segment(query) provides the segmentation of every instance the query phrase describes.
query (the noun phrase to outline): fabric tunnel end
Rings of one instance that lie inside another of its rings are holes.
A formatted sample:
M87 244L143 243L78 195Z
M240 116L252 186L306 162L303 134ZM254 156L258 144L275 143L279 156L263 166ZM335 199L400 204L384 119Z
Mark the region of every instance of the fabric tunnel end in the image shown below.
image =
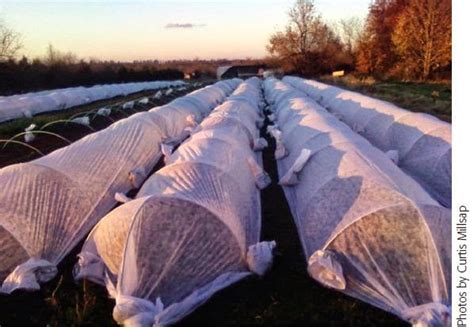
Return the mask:
M132 201L132 199L130 198L125 194L121 192L116 192L114 196L114 198L117 202L122 203L126 203Z
M135 189L139 188L145 180L147 176L146 172L144 168L140 167L141 168L136 168L130 171L128 177L131 184Z
M174 146L170 144L162 143L161 146L161 151L164 156L164 160L165 164L168 164L170 156L171 156L173 152Z
M256 178L256 185L259 190L262 190L266 188L270 185L272 181L269 175L264 171L262 171Z
M280 160L287 156L288 156L289 153L284 144L282 140L282 132L278 129L278 125L274 124L276 125L268 126L267 131L275 140L276 144L275 156L276 160Z
M25 129L26 132L34 130L36 128L36 124L31 124L26 128Z
M134 101L130 101L128 102L127 102L122 105L122 109L127 110L133 109L135 105L135 102Z
M271 184L271 179L270 177L257 162L253 156L249 156L247 159L247 163L250 170L254 177L257 188L261 190L265 188Z
M334 289L341 290L345 290L346 286L346 282L343 273L342 267L335 257L333 253L329 251L318 250L309 258L308 265L308 272L311 277L319 282L323 285Z
M271 267L273 263L273 251L276 246L276 241L266 241L264 242L260 242L250 246L248 249L246 256L246 259L249 270L259 276L263 276Z
M192 115L190 115L186 116L186 122L192 127L194 127L198 125L197 120L195 116L195 115L190 114Z
M79 280L86 279L90 280L98 284L105 285L106 268L104 263L101 258L94 254L90 252L82 252L77 255L79 261L74 265L73 272L74 281L78 282Z
M267 133L271 135L271 136L275 138L275 136L273 132L274 130L278 130L278 126L276 123L272 125L268 125L266 129Z
M157 91L153 97L155 99L160 99L162 96L163 95L161 91Z
M137 102L139 103L137 104L146 105L149 103L149 98L145 97L143 98Z
M302 149L301 153L300 154L286 174L280 179L279 184L283 186L291 186L295 185L299 183L299 180L297 174L301 172L311 157L312 153L311 150L307 149Z
M24 139L26 143L29 143L35 140L36 137L32 131L36 128L36 125L34 124L32 124L26 128L25 129Z
M254 140L253 149L255 151L261 151L268 147L268 142L263 138L258 138Z
M162 326L157 320L159 314L163 312L164 306L160 298L157 298L155 304L150 301L130 296L121 295L117 295L116 300L116 304L113 310L113 317L118 324L128 327L141 327Z
M22 289L28 291L35 291L40 289L40 284L47 282L54 278L57 274L58 271L56 266L47 260L30 258L29 260L19 265L8 275L0 289L0 293L9 294L16 290Z
M111 112L111 109L109 108L107 108L103 107L105 108L101 108L97 111L97 115L106 117L110 116Z
M412 307L411 307L401 312L401 317L405 320L411 323L413 327L446 327L451 326L451 308L442 303L438 302L434 302Z
M71 122L77 123L77 124L85 126L90 126L90 118L87 116L83 116L85 117L78 117L71 120Z

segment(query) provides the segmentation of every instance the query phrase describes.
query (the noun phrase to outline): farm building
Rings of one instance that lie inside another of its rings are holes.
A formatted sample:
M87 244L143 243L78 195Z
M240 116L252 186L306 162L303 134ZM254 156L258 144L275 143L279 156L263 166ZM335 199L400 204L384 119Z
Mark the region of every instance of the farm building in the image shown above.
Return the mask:
M265 65L235 65L233 66L222 66L217 69L217 77L220 81L222 79L235 78L247 78L256 76L263 77L264 70L268 67Z

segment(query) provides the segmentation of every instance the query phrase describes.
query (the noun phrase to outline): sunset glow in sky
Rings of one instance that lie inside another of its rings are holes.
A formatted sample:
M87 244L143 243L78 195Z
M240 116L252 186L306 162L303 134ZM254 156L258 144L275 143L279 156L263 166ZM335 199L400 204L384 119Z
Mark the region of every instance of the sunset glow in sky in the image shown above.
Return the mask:
M286 26L288 9L292 6L294 0L243 0L225 1L179 0L175 1L145 0L138 1L102 0L71 1L67 0L46 1L0 0L0 17L12 28L21 33L24 47L22 52L31 57L43 56L49 42L62 51L71 51L83 58L111 59L116 60L219 58L231 58L262 57L267 54L265 48L270 35ZM370 0L321 0L316 2L319 11L328 22L354 16L364 18L367 12Z

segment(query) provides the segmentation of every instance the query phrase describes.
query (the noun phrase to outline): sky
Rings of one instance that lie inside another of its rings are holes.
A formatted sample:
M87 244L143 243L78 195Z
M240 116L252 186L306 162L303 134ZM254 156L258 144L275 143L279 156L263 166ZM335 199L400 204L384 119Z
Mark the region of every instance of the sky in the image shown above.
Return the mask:
M154 0L125 1L121 0L51 0L47 1L33 0L0 0L0 18L10 27L22 35L23 53L29 57L38 57L44 54L49 43L64 53L70 51L82 58L129 61L134 60L206 59L225 58L231 59L242 58L260 58L267 55L265 47L271 34L284 28L288 20L287 13L295 0L176 0L172 1ZM353 16L365 18L371 0L316 0L316 5L324 20L329 22Z

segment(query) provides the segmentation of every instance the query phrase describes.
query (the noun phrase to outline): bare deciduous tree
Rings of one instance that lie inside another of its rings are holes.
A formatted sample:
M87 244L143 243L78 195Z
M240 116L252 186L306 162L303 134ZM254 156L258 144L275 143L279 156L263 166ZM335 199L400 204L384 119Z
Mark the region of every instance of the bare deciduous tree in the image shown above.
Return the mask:
M65 52L67 53L62 52L54 47L52 44L49 44L47 48L46 55L44 59L45 64L49 66L70 66L75 64L79 61L78 60L77 56L71 52Z
M317 13L313 0L296 0L295 4L289 12L289 23L285 30L278 32L271 36L267 49L270 53L278 58L282 67L287 71L297 72L306 75L311 75L322 72L324 70L331 70L337 61L342 47L335 33L325 24Z
M289 13L290 21L296 31L296 36L298 40L299 46L299 51L302 55L308 52L311 45L311 29L314 24L318 19L315 14L315 7L313 1L301 0L297 0L293 8L290 9Z
M363 30L363 24L362 20L358 17L353 17L349 18L340 20L337 29L339 36L347 50L352 56L355 52L358 44L362 36Z
M0 20L0 61L6 61L14 58L22 47L20 34L9 28Z

